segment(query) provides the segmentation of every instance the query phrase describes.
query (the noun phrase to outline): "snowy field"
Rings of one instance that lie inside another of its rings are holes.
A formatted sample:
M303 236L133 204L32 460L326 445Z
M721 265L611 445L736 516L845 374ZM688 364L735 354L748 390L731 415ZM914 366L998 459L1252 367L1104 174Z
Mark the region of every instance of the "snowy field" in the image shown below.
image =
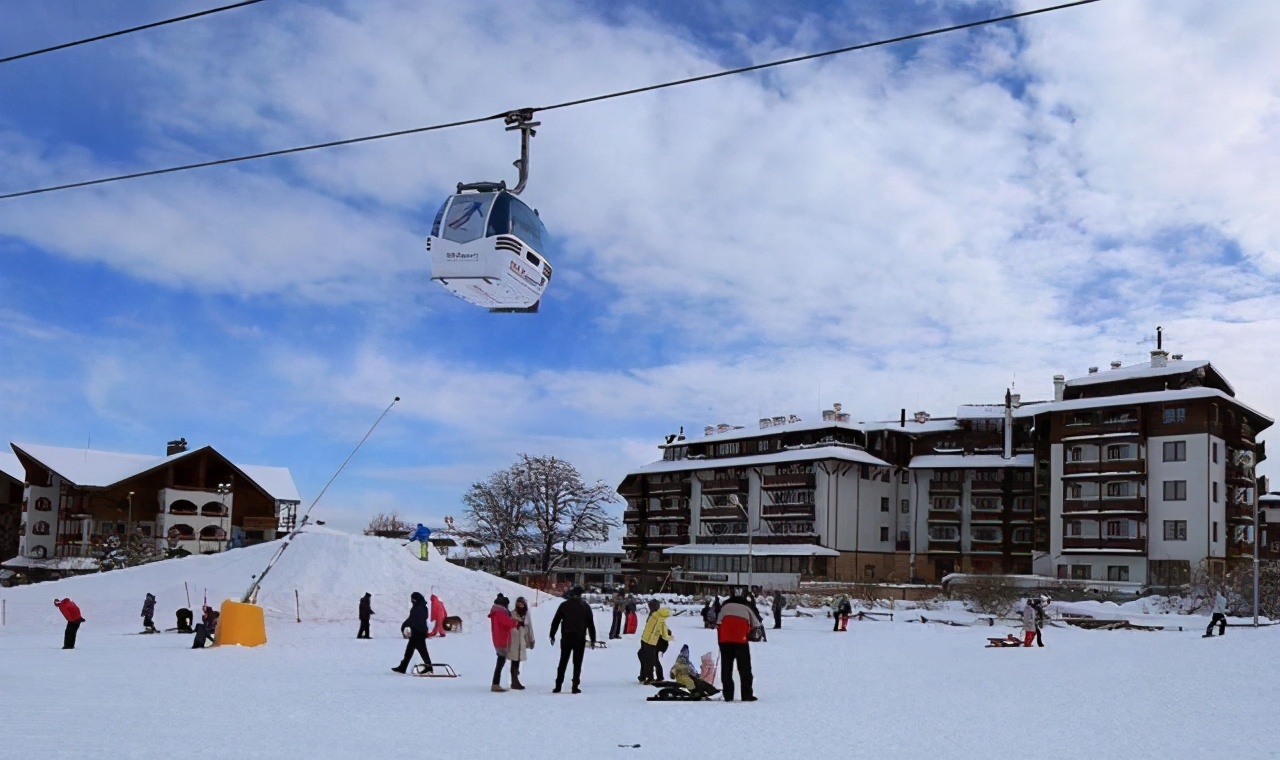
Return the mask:
M193 652L189 635L137 635L142 597L149 589L159 597L157 623L170 628L185 580L236 597L271 553L266 547L0 591L8 618L0 633L0 750L6 758L348 758L408 756L570 758L876 757L881 758L1163 758L1280 756L1280 746L1270 726L1280 628L1230 628L1225 638L1201 639L1205 618L1178 618L1192 630L1152 632L1049 628L1044 649L986 649L984 639L1013 629L912 623L917 614L898 614L896 622L851 621L848 633L832 633L828 618L791 618L753 649L758 703L648 703L653 689L637 684L636 635L586 654L582 695L552 694L556 651L545 639L556 601L543 598L534 611L537 645L521 672L526 692L490 693L494 657L484 615L497 587L513 598L524 593L518 586L438 562L420 563L395 542L320 533L299 538L263 586L270 642L259 648L220 647ZM425 679L391 673L405 646L397 631L415 582L425 595L433 589L467 622L465 632L429 642L432 656L457 668L459 679ZM60 650L62 625L51 599L67 594L78 601L87 617L75 651ZM671 618L677 646L687 642L695 655L715 649L714 633L684 615ZM356 601L366 589L374 594L373 640L356 641ZM304 621L296 624L292 590L298 589ZM608 615L596 613L600 636L607 634Z

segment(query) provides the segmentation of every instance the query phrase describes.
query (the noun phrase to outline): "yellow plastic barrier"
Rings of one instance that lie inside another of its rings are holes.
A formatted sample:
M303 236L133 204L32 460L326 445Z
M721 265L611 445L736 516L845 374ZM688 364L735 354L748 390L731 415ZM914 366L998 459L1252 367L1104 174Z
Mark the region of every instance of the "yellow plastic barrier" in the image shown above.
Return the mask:
M259 646L267 642L263 609L257 605L226 600L222 603L216 633L215 645L220 646L224 645Z

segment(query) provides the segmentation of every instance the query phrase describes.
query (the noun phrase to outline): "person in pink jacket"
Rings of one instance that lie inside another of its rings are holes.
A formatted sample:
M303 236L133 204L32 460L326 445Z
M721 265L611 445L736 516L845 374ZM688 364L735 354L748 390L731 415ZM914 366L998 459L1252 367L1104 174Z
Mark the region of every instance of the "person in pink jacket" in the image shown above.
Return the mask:
M433 622L433 627L428 637L445 637L444 621L447 616L447 612L443 602L433 593L430 597L430 611Z
M513 630L523 625L513 617L509 610L509 600L503 594L499 593L488 616L491 622L491 631L493 644L497 655L497 662L490 691L499 692L507 691L500 684L501 675L507 660L507 656Z

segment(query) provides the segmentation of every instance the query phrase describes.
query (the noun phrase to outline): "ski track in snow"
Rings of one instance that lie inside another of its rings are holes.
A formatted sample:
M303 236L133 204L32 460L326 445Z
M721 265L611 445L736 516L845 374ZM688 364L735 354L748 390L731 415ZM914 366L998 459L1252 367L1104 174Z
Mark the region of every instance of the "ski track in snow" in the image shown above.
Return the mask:
M558 650L546 641L557 599L545 599L533 612L537 644L521 670L526 692L489 693L494 657L485 616L497 589L512 598L536 593L515 584L438 561L420 562L397 542L309 530L290 547L267 579L260 597L268 616L268 645L256 648L224 647L193 651L189 635L136 636L144 593L157 594L157 624L170 628L188 580L196 609L207 585L211 603L240 596L276 549L276 544L1 591L8 623L0 630L0 744L6 757L103 758L371 758L443 753L461 758L519 754L533 758L783 757L972 758L1013 755L1040 758L1277 757L1280 747L1269 728L1279 629L1230 628L1225 638L1201 639L1206 618L1178 617L1184 632L1098 631L1049 627L1044 649L985 649L986 638L1010 632L1012 625L968 628L900 622L851 622L848 633L832 633L828 618L792 618L752 650L759 703L648 703L655 690L636 684L638 635L586 653L582 695L550 694ZM405 648L397 627L407 613L410 590L430 594L433 587L467 630L428 642L433 659L455 666L459 679L424 679L390 673ZM682 643L696 656L715 649L714 631L703 630L696 616L671 617L676 646L662 658L668 667ZM62 621L51 599L75 598L86 618L75 652L60 650ZM365 590L374 594L373 640L355 641L355 609ZM303 624L294 623L294 588L300 593ZM607 635L608 614L597 611L597 631Z

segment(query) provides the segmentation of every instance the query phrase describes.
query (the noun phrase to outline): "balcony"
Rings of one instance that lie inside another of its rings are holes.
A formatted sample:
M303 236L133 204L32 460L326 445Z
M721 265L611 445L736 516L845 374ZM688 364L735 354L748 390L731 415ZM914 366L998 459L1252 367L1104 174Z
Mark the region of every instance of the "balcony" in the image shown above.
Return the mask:
M1064 513L1078 512L1133 513L1146 513L1146 497L1095 497L1086 499L1064 499L1063 508Z
M971 539L970 546L970 553L980 554L1003 553L1003 541L980 541L976 539Z
M942 540L930 538L928 544L928 552L934 554L943 553L958 554L960 551L960 544L958 536L957 538L948 540Z
M961 520L961 513L957 510L928 510L927 520L930 522L949 523L959 523Z
M1239 521L1252 522L1254 519L1254 508L1250 505L1227 504L1226 509L1226 519L1229 521Z
M929 484L929 494L957 494L961 492L963 484L959 481L943 481L931 480Z
M668 495L681 495L686 497L690 495L690 484L685 482L675 481L666 481L662 482L650 482L648 489L648 493L653 496Z
M972 493L1001 493L1004 488L1003 480L976 480L970 483L970 489Z
M721 507L703 507L700 511L700 519L705 520L740 520L744 519L744 512L741 508L726 506Z
M1114 460L1101 460L1065 462L1063 469L1063 476L1072 476L1083 477L1091 475L1111 475L1122 474L1135 477L1146 475L1146 459L1116 459Z
M1003 522L1003 511L990 509L980 510L973 510L970 515L970 523L998 523Z
M1226 546L1227 556L1230 558L1252 558L1254 550L1254 545L1252 541L1238 540L1240 541L1228 541Z
M1142 538L1063 536L1063 552L1075 550L1100 551L1140 552L1146 552L1146 539Z
M1246 467L1231 465L1226 466L1226 482L1244 484L1250 486L1254 484L1255 479L1252 467Z
M623 516L623 523L636 523L644 521L644 514L641 510L629 509L624 511Z
M763 507L763 516L767 518L792 517L814 519L815 512L814 505L796 504L794 505L771 505Z
M1119 417L1096 420L1091 423L1081 424L1067 420L1063 427L1064 439L1073 439L1119 433L1140 433L1141 427L1140 421L1135 417Z
M747 479L743 478L731 478L727 479L707 480L702 481L701 488L702 493L730 492L743 493L745 494L748 490L749 486Z
M648 515L648 521L679 521L688 522L691 518L691 509L665 509L663 510L649 510Z
M672 533L672 534L649 536L647 538L649 546L658 546L665 547L689 543L689 539L688 535L680 535Z
M815 475L811 473L807 474L795 474L767 475L763 477L762 483L762 487L767 488L815 488Z

